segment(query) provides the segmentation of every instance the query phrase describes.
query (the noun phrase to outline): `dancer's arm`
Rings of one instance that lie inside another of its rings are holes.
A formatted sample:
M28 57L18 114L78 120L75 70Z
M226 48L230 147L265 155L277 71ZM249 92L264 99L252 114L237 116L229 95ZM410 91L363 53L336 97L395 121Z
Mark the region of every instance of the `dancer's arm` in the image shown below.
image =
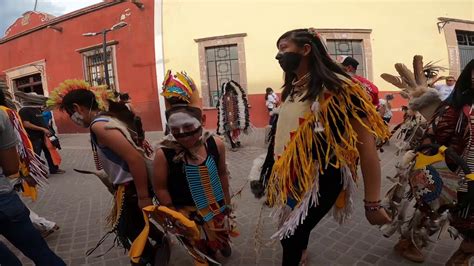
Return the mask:
M141 209L152 204L148 189L148 182L146 166L143 156L138 152L119 130L109 129L105 129L105 122L95 122L91 128L96 136L99 143L100 144L109 148L127 163L135 185L138 197L138 203Z
M358 121L352 118L351 123L358 136L358 141L357 148L359 152L364 185L365 201L375 202L380 200L381 192L380 194L381 186L381 171L379 159L376 148L375 140L374 136ZM390 222L390 219L383 208L381 208L376 211L366 211L366 217L371 224L384 224ZM365 117L363 123L370 124Z
M32 130L41 131L47 135L51 134L50 133L49 129L38 126L37 126L33 124L28 121L23 121L23 124L25 128Z
M172 200L167 187L168 169L168 165L166 157L162 149L158 149L156 153L153 165L154 165L153 187L156 195L159 201L160 205L168 206L168 207L172 206Z
M224 194L226 203L230 205L231 201L229 186L229 173L227 169L225 151L225 145L222 141L221 139L216 137L217 138L214 138L218 149L219 155L218 169L219 175L221 181L222 187Z

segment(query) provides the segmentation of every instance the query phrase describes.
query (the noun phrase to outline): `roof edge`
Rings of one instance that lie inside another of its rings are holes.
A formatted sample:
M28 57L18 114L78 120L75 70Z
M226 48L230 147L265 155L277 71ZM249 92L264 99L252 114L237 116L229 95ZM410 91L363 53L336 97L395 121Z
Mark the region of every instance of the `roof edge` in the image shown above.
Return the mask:
M458 22L470 24L474 24L474 21L470 20L463 19L459 19L446 17L438 17L438 20L442 22Z
M115 5L123 2L123 0L117 0L119 1L107 2L103 2L92 5L54 18L50 20L46 23L30 29L19 33L12 36L6 37L0 39L0 44L2 44L17 38L21 37L48 27L53 25L58 24L64 21L84 15L95 11Z

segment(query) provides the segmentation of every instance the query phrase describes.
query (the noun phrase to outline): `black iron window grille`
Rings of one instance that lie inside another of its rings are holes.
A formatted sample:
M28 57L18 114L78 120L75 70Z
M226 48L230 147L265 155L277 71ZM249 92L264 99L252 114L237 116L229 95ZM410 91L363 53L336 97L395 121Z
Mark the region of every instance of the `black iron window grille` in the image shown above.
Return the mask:
M206 60L209 96L209 106L216 106L218 102L220 91L222 84L228 81L233 80L240 83L240 77L237 45L227 45L225 46L209 47L205 49L206 55Z

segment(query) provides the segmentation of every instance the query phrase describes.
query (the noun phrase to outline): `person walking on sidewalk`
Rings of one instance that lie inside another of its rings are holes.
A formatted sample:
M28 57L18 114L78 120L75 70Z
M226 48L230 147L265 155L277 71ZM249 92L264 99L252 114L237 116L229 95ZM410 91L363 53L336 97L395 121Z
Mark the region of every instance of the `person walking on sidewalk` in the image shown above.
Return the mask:
M48 137L52 134L45 123L41 109L41 105L37 105L32 103L27 102L26 99L22 103L23 107L19 110L19 114L23 122L23 124L33 145L34 152L39 155L43 152L49 167L50 174L62 174L66 172L58 167L60 166L55 164L48 148L45 141L45 137Z
M352 203L351 196L355 191L357 176L357 162L359 158L364 182L364 203L366 219L372 224L385 224L391 220L382 207L380 198L381 180L381 172L374 138L388 139L389 134L388 130L374 108L370 98L363 88L357 83L338 65L332 60L319 34L313 29L297 29L285 33L279 38L276 44L278 51L276 58L284 72L284 82L279 117L277 122L273 154L275 160L267 185L267 204L278 208L279 216L278 230L273 237L278 238L283 248L282 266L294 266L306 263L305 253L311 232L324 216L334 207L334 217L342 224L352 213Z
M23 191L23 197L31 197L31 200L35 201L37 197L37 187L44 185L48 176L47 172L47 168L44 161L37 155L33 151L31 142L21 122L21 119L16 111L19 104L13 104L14 102L11 96L8 92L8 87L0 85L0 110L6 113L13 127L19 141L17 147L20 163L19 177L11 180L10 181L16 191ZM59 226L54 222L48 220L29 209L30 215L30 219L35 227L35 228L39 230L42 236L46 237L59 229Z
M274 120L276 119L276 115L274 112L274 110L278 107L279 101L279 99L275 92L274 92L272 88L268 87L269 88L266 88L265 100L267 109L269 113L270 118L269 121L269 125L273 125Z
M32 260L37 266L61 266L66 265L63 260L56 255L49 247L38 231L34 227L29 217L29 211L14 190L10 180L19 176L19 157L16 148L18 140L13 127L5 111L0 111L0 233L26 256ZM17 266L23 265L18 258L0 241L0 265Z

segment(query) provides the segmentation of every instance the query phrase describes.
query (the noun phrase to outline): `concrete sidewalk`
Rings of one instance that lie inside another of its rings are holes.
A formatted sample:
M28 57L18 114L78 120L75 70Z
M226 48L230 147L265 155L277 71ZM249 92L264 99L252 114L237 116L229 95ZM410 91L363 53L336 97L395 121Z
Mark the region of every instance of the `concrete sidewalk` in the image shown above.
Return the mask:
M83 175L74 172L72 168L87 169L94 169L92 154L87 134L60 135L63 148L60 152L63 158L62 168L68 172L63 175L53 175L50 179L50 184L45 191L41 191L38 201L27 204L40 215L58 223L61 229L47 238L47 242L53 250L65 260L68 265L129 265L129 261L122 248L114 248L102 257L93 257L103 253L111 246L114 236L110 236L92 256L85 257L85 252L96 245L97 241L105 234L104 219L110 209L112 197L98 179L93 176ZM228 259L222 260L224 265L281 265L282 250L279 243L270 243L269 237L275 230L275 219L269 217L271 210L262 207L263 201L255 199L251 193L246 180L254 159L261 154L266 152L263 142L264 130L257 130L249 136L244 136L242 140L243 148L235 152L227 151L227 159L232 177L231 184L234 192L244 186L241 196L234 198L237 220L241 236L233 240L233 255ZM362 182L360 184L355 201L355 212L351 221L341 227L330 217L326 217L313 231L308 249L309 265L413 265L394 254L392 249L397 240L395 236L389 239L383 237L378 228L369 224L364 217ZM422 265L443 265L456 248L459 242L448 238L437 241L426 249L427 261ZM383 176L394 174L394 164L393 147L387 147L381 157ZM192 265L192 261L180 245L175 244L172 248L172 265ZM261 234L267 245L257 252L255 246L256 226L262 210L262 227ZM152 142L162 136L162 132L151 132L146 134ZM384 192L390 187L391 183L384 178L383 185ZM19 255L26 266L32 263L22 255Z

